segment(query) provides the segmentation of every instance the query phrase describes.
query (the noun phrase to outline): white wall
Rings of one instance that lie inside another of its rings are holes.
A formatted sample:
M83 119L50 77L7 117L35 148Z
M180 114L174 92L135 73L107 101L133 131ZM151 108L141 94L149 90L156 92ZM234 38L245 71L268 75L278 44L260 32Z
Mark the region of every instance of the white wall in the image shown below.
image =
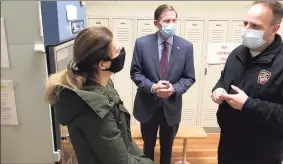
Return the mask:
M160 5L165 3L171 5L175 8L178 13L178 17L184 17L207 18L213 18L211 19L220 18L243 18L246 12L252 1L106 1L108 2L102 1L88 1L86 5L87 7L87 15L89 16L93 15L98 16L135 17L146 17L153 18L153 14L155 9Z
M14 84L15 96L17 111L17 115L19 124L16 126L1 125L1 164L11 164L22 163L35 164L44 163L49 164L53 163L53 143L50 111L49 106L45 103L43 98L44 88L44 81L47 77L45 54L36 54L34 51L34 43L42 43L42 37L40 36L38 2L18 1L1 1L1 17L4 18L6 30L5 29L6 34L10 64L10 69L1 69L1 80L13 80Z
M220 75L223 65L210 65L206 64L206 51L208 43L227 42L234 42L238 43L242 40L239 36L240 29L244 26L242 22L252 1L211 1L207 2L201 1L168 1L164 2L158 1L144 1L140 2L134 1L114 1L110 2L98 1L88 1L86 5L87 9L88 26L98 26L103 25L109 27L114 33L121 45L126 47L127 54L126 65L124 70L120 73L114 76L114 81L116 88L124 101L128 110L132 112L133 102L136 90L135 85L131 82L129 72L134 43L136 38L147 33L153 33L156 29L153 24L153 17L155 9L160 5L164 3L172 5L178 13L178 22L179 28L178 35L190 41L194 44L195 65L197 81L195 85L184 95L183 104L182 125L200 125L206 127L217 127L216 118L216 114L217 105L211 101L209 95L212 88L214 86ZM207 68L207 74L205 75L205 68ZM135 120L133 123L138 124ZM128 89L122 89L126 87Z

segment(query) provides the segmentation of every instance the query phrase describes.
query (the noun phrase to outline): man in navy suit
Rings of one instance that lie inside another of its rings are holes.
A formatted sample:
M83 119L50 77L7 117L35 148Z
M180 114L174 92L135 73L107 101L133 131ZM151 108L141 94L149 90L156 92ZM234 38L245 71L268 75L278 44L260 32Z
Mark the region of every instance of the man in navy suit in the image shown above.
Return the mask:
M141 124L141 131L144 144L144 152L147 157L154 160L154 151L157 135L158 128L159 126L160 145L161 147L160 164L171 164L171 159L173 142L181 120L182 102L182 96L195 82L195 76L193 50L193 45L188 41L175 35L176 31L176 22L177 14L173 7L168 5L161 5L155 10L154 17L154 24L160 30L156 33L141 37L136 40L132 62L130 73L131 74L131 78L138 87L134 103L134 116Z

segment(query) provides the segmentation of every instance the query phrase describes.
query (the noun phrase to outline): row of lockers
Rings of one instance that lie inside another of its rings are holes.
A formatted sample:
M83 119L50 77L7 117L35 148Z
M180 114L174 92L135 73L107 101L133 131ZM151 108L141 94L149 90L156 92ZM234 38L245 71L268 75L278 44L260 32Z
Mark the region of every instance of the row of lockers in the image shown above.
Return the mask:
M241 43L241 31L243 27L243 20L195 20L179 19L177 22L178 27L177 34L193 43L194 47L194 57L196 77L197 81L183 96L183 104L182 125L200 125L206 127L218 127L215 114L217 109L217 105L211 101L210 97L209 97L211 89L215 84L219 77L224 64L216 65L209 65L205 62L207 51L206 53L207 43L219 43L228 42ZM119 44L125 48L127 53L126 61L124 70L113 77L115 86L129 111L132 112L135 95L136 91L136 87L130 79L130 66L132 58L133 48L136 38L142 36L156 32L156 28L153 23L153 19L142 19L120 18L91 18L89 17L87 22L88 26L106 26L112 30ZM133 117L133 124L139 124ZM283 28L281 28L280 34L283 36Z

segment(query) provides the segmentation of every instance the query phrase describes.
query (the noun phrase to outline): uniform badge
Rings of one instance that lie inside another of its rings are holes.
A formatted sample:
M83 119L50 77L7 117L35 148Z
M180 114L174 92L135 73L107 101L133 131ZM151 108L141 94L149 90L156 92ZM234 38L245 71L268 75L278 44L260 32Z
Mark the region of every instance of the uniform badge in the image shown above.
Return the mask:
M271 76L271 72L265 70L261 70L258 75L258 83L263 84L264 84L269 80Z

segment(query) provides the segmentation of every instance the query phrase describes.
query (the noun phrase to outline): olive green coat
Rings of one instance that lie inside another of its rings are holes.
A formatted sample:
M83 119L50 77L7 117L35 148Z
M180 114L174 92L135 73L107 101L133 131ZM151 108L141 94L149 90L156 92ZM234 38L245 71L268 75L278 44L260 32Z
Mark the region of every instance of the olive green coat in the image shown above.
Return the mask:
M74 90L63 87L59 88L56 93L57 102L55 105L55 114L57 119L61 125L67 125L71 141L73 145L79 164L154 164L151 160L143 157L143 153L132 139L130 128L130 115L124 106L117 93L111 80L106 87L101 86L93 82L89 81L88 82L83 90Z

